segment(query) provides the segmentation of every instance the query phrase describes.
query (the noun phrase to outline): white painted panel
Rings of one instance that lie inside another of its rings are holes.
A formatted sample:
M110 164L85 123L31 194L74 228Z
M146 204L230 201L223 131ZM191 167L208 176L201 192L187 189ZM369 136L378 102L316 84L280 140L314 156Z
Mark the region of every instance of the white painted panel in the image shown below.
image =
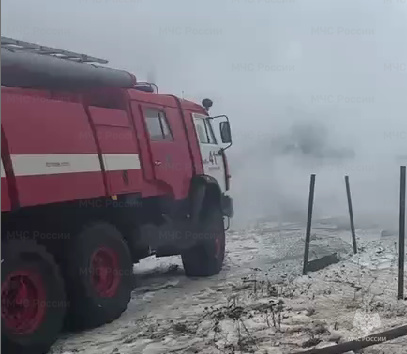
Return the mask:
M11 157L13 168L15 176L22 176L45 175L65 173L90 172L100 171L100 163L97 154L12 154Z
M103 154L104 164L105 162L105 167L107 171L124 170L128 170L141 169L140 159L138 154Z

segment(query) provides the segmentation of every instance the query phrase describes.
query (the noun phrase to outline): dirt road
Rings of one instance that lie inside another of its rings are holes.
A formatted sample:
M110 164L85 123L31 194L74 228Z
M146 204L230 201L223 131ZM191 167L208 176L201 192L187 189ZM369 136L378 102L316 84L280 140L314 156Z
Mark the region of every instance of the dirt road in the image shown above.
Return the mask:
M394 300L395 238L380 239L380 229L356 230L363 253L356 258L351 256L350 233L342 228L333 220L314 222L310 258L317 258L336 252L344 260L306 278L301 276L304 245L304 224L260 222L244 230L229 231L227 253L224 270L217 276L201 279L185 278L180 257L144 260L134 268L138 284L133 293L128 309L119 320L96 329L78 334L65 334L54 346L51 353L127 354L134 353L150 354L169 353L285 353L314 345L327 345L356 334L354 321L355 315L363 306L372 290L376 298L370 302L381 315L381 326L387 328L406 319L405 305ZM395 343L387 353L397 353L397 344L401 348L401 344ZM388 305L378 306L384 299ZM366 323L358 327L369 327Z

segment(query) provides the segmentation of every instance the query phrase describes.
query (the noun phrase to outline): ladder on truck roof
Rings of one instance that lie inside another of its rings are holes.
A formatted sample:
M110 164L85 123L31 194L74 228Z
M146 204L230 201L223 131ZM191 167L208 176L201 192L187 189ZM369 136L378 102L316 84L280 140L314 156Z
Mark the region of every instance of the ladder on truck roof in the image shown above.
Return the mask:
M136 77L127 71L106 67L97 64L107 64L109 60L106 60L70 51L48 47L23 41L17 40L1 36L1 85L7 87L33 88L42 89L81 90L91 88L134 88L137 83Z
M58 49L40 45L23 41L17 40L10 38L1 36L1 47L13 51L21 51L30 52L43 55L47 55L76 62L83 63L90 63L107 64L108 60L98 58L87 55L61 49Z

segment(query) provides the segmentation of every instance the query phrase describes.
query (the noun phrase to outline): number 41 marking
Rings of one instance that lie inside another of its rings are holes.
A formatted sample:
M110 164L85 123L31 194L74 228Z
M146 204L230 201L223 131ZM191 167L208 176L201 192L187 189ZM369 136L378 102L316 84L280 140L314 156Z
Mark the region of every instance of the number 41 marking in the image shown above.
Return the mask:
M210 151L209 157L209 161L213 164L211 165L217 164L215 165L219 164L217 162L216 153L213 153L213 151Z

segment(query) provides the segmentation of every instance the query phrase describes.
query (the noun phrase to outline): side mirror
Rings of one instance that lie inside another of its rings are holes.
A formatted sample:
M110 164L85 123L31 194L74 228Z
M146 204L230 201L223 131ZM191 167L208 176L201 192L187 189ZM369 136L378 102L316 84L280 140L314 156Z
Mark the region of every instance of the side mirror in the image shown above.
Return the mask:
M228 121L225 121L220 123L220 133L221 139L223 143L232 143L231 129Z

